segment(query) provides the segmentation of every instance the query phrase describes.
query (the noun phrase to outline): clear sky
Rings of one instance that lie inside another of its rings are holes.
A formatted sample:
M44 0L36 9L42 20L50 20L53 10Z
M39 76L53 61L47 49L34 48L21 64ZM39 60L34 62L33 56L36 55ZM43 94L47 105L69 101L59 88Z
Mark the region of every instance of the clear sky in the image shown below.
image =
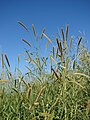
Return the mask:
M11 64L11 67L15 67L13 66L17 65L17 56L18 54L22 54L25 50L24 48L26 47L24 43L22 42L21 38L25 38L28 41L34 45L35 44L32 36L33 36L31 29L31 25L34 24L37 32L40 35L43 28L45 27L46 29L46 33L48 36L52 36L53 34L58 32L58 31L61 27L65 27L68 23L70 32L71 35L77 35L79 31L84 32L85 32L86 36L86 38L88 41L88 47L90 51L89 45L90 47L90 4L90 0L0 0L0 51L7 54ZM27 33L17 22L17 21L21 21L23 23L30 29L30 33ZM43 48L42 53L45 54L46 54ZM45 46L44 43L40 46ZM22 64L23 66L23 61Z

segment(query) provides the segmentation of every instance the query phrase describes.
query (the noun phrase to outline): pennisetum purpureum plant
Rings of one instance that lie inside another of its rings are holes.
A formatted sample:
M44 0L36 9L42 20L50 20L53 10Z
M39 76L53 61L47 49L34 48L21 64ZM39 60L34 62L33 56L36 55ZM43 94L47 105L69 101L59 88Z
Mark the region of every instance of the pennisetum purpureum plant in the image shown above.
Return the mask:
M31 29L27 28L22 22L18 21L18 24L22 27L29 33L30 32L34 32L31 34L33 34L37 43L37 45L35 51L33 51L34 49L31 43L27 40L23 38L22 37L22 42L24 42L27 46L27 48L25 48L25 53L21 54L22 53L19 53L18 58L18 65L15 69L14 75L11 71L10 67L11 67L9 59L7 55L8 54L2 54L1 57L1 64L0 95L0 120L13 120L11 119L18 120L89 120L90 118L90 63L90 53L83 43L84 43L85 40L83 35L79 37L75 37L69 36L69 25L66 26L66 30L63 29L65 28L61 28L59 35L56 35L55 39L53 41L46 33L45 27L44 29L43 29L40 37L37 36L37 32L36 32L34 24L32 24ZM20 62L23 56L26 62L25 67L27 69L23 75L22 71L19 66L20 66ZM43 49L47 49L47 52L50 53L48 56L43 56L42 52L39 47L38 42L42 40ZM44 43L43 45L43 41L46 41L46 46Z

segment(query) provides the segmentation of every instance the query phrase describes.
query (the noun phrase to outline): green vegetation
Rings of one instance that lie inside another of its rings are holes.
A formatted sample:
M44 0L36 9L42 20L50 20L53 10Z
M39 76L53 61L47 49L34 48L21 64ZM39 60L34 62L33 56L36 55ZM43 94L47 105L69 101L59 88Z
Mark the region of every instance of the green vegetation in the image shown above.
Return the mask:
M15 71L14 75L10 70L10 63L8 58L6 54L2 54L1 59L2 67L1 71L0 90L0 120L89 120L90 118L90 54L87 49L84 45L83 40L84 42L84 37L73 38L68 36L68 26L66 26L66 32L64 32L64 29L61 29L61 35L58 34L54 42L45 34L45 28L42 32L40 39L46 38L48 41L46 45L46 46L48 50L49 45L51 45L51 51L49 56L45 58L45 56L40 57L38 50L37 52L38 48L34 53L36 54L30 53L32 52L26 49L25 53L24 54L25 60L29 63L26 65L27 71L24 75L23 75L19 68L20 60L20 54L18 57L18 66L15 70ZM22 40L27 46L31 48L32 46L27 40L23 39ZM33 24L32 28L34 35L37 41L37 35ZM27 32L29 32L28 28L23 24L21 22L17 22L23 27L24 27ZM52 71L47 70L49 69ZM50 68L49 67L50 64Z

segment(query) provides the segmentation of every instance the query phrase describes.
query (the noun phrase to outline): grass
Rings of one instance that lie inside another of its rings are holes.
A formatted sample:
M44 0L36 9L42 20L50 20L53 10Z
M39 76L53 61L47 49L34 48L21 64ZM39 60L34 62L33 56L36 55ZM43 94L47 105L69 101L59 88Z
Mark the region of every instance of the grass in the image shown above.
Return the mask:
M55 42L54 40L54 45L52 44L51 52L49 57L48 58L42 57L40 58L37 52L33 55L27 49L25 52L25 60L29 61L27 66L26 64L27 71L23 76L22 73L19 68L19 67L17 67L15 72L13 75L10 69L10 63L8 58L6 54L2 54L2 58L1 60L2 66L1 70L2 74L1 73L0 88L0 120L89 120L90 118L90 53L81 42L85 39L82 37L78 38L77 46L75 50L73 43L73 38L69 38L68 31L68 26L66 26L66 33L64 33L64 29L62 27L61 32L62 37L57 36ZM49 45L50 43L51 45L52 41L45 33L45 28L42 32L41 38L45 37L48 41ZM32 30L34 33L35 38L37 39L36 31L34 25L32 25ZM18 23L29 32L29 30L25 25L20 22ZM31 44L24 39L22 39L30 48ZM20 62L20 54L18 57L18 66L19 66ZM51 72L48 71L48 65L50 63ZM47 59L49 59L50 57L49 63L48 63ZM5 61L6 58L6 63Z

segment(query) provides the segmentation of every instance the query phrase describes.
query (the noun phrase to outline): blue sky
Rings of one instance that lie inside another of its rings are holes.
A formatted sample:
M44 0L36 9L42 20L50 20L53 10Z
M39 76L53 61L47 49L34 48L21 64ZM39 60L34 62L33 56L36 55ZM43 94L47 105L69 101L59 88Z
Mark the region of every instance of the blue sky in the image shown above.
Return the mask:
M7 54L11 64L11 67L14 68L17 64L17 58L18 54L22 54L25 50L26 45L22 42L21 38L25 38L28 41L34 45L35 43L32 32L31 27L32 24L34 24L38 35L40 35L43 28L45 27L46 29L46 34L50 37L54 34L58 32L58 31L61 27L65 27L68 23L69 27L69 31L70 35L78 35L79 31L84 32L85 32L86 35L85 36L88 41L88 43L87 45L90 51L89 45L90 47L90 35L89 37L90 31L90 1L88 0L0 0L0 51ZM30 30L30 32L29 33L22 28L17 22L18 21L20 21L26 25ZM43 44L40 43L41 48L43 48L42 51L43 55L47 54L46 53L44 50L43 46L45 46L45 42L41 43ZM22 67L24 63L22 59L21 64Z

